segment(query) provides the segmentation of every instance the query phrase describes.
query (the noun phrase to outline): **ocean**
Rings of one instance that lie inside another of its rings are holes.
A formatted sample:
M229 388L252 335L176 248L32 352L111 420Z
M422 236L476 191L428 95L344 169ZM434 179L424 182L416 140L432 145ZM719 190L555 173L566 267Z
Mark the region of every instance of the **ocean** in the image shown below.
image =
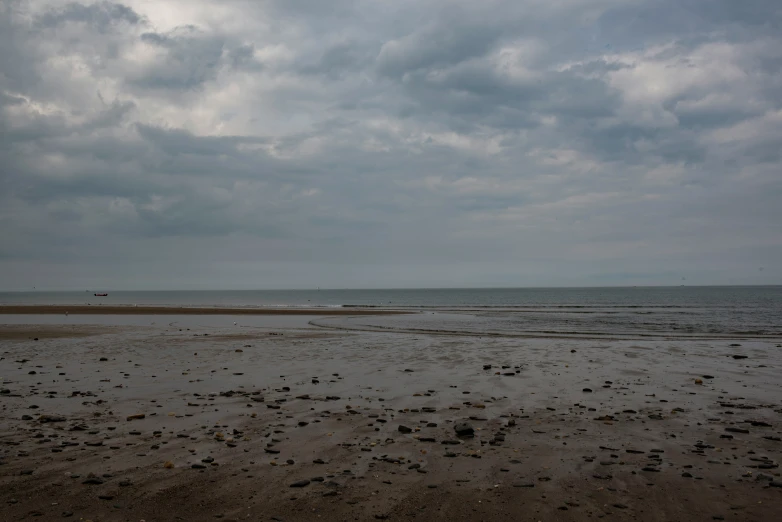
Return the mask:
M376 317L364 321L333 319L345 325L382 328L509 335L522 334L555 335L720 336L746 336L753 337L782 336L782 286L730 286L708 287L683 286L677 287L533 288L474 289L280 290L208 291L109 291L107 297L95 297L92 292L0 292L0 305L59 304L189 306L208 307L355 308L357 312L367 307L396 309L420 313L408 316Z

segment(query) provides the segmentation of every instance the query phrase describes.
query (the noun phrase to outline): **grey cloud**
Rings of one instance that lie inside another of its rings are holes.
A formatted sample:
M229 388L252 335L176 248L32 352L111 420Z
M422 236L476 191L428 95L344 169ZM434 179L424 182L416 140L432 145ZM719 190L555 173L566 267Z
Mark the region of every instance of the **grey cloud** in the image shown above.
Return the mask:
M267 143L267 139L261 137L239 136L205 137L195 136L191 133L180 129L167 129L141 124L136 124L139 135L153 145L160 148L169 154L191 154L204 155L237 154L236 146L245 143Z
M429 68L455 65L470 58L483 56L495 43L500 35L490 27L464 25L456 26L443 24L424 29L399 39L386 42L381 49L377 59L378 72L383 76L401 77L407 73Z
M24 98L0 92L0 106L11 105L16 105L21 104L25 102Z
M146 21L132 9L120 3L105 1L86 5L76 2L72 2L59 9L48 10L35 21L41 28L48 29L54 28L64 23L84 23L92 29L101 33L116 29L117 25L123 23L134 25L142 24Z
M163 56L150 65L138 77L132 78L129 82L132 86L144 89L187 90L198 88L208 81L214 79L218 72L223 54L225 43L222 37L207 37L194 26L182 26L168 34L144 33L141 37L142 41L158 46L165 51Z
M358 42L344 42L328 48L320 55L314 63L303 65L299 68L299 72L306 75L324 75L332 80L337 80L345 77L345 75L365 68L372 62L373 56L370 50L364 49Z
M550 3L495 0L487 7L464 1L378 3L293 1L219 3L221 16L204 0L173 21L152 2L41 4L34 13L23 2L5 2L0 12L0 288L33 281L54 263L81 284L85 272L105 280L122 279L118 266L127 266L146 279L187 286L229 258L237 261L236 281L264 264L276 276L252 284L298 285L303 270L323 284L381 286L451 278L453 285L483 280L491 272L508 285L555 279L567 272L580 284L668 280L674 273L697 271L715 257L727 260L712 271L715 283L736 275L743 260L768 267L782 252L773 224L779 221L781 127L780 8L774 1L643 0L629 4L610 1ZM85 254L84 244L106 243L99 260ZM762 277L782 282L782 274L769 269ZM583 265L601 266L602 273L587 275Z
M258 71L263 70L263 64L256 60L254 54L255 48L253 44L244 44L228 51L228 58L231 66L237 69L244 69Z

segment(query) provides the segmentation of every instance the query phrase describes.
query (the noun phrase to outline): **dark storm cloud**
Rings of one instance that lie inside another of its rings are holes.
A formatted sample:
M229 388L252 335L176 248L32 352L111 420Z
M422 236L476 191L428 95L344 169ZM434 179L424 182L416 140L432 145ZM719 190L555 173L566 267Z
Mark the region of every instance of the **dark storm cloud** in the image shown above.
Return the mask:
M351 272L376 285L425 285L448 273L456 286L482 283L490 271L508 283L559 284L565 272L569 283L678 283L680 274L697 283L700 268L720 255L720 278L700 282L779 282L782 274L771 269L746 277L745 264L772 267L771 257L782 257L782 245L772 223L782 220L778 204L782 142L782 6L772 0L648 0L468 1L328 2L305 0L264 2L192 0L97 2L5 1L0 8L0 288L41 280L41 268L57 262L88 265L97 278L119 277L111 267L136 263L139 277L179 286L197 283L178 274L175 264L185 262L217 287L236 284L263 263L275 264L276 280L252 281L252 286L296 286L303 266L323 285L352 286ZM86 256L84 245L106 244L100 258ZM236 261L231 278L220 274L220 262ZM124 286L144 287L145 281L123 281Z

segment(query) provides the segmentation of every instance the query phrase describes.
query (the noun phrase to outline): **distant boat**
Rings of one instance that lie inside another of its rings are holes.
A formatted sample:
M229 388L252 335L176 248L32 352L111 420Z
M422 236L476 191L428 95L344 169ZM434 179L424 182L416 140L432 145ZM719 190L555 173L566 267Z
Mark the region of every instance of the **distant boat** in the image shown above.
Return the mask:
M108 293L95 293L94 296L99 297L103 297L108 296Z

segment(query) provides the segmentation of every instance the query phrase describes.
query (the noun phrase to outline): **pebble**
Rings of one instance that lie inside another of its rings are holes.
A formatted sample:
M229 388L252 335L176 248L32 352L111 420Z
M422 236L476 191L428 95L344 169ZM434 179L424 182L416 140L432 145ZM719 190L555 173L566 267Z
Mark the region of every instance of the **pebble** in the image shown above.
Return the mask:
M64 416L56 415L41 415L38 420L42 423L47 423L64 422L67 420Z
M468 437L474 435L474 428L468 423L459 423L454 426L455 433L459 436Z
M309 485L310 484L310 480L300 480L290 484L290 487L299 488L305 487Z

